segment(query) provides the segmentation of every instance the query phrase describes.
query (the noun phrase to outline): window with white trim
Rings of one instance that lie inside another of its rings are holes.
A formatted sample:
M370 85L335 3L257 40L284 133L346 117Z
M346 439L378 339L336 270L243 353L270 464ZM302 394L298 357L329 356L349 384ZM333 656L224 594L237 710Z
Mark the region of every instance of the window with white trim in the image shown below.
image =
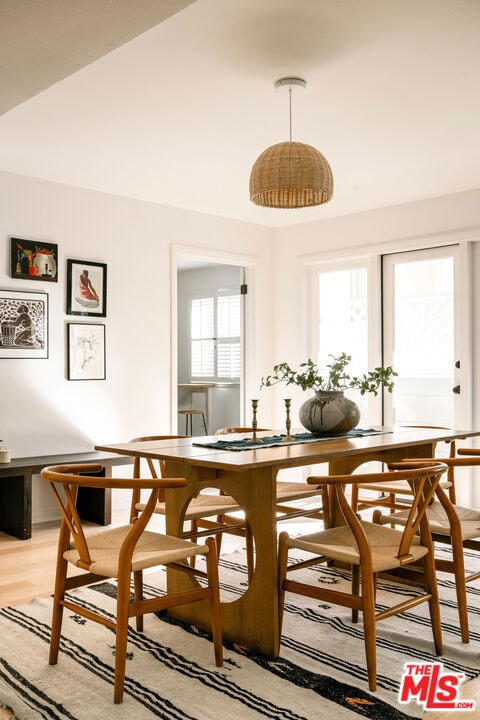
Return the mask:
M192 380L231 381L239 381L241 365L240 330L241 320L240 293L230 290L216 292L208 296L196 297L191 298L190 326L191 348L191 374Z

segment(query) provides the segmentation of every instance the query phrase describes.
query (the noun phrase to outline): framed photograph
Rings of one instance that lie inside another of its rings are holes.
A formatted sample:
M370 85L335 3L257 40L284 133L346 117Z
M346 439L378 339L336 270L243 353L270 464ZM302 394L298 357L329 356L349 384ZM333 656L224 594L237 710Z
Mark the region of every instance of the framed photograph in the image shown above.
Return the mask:
M68 323L68 380L104 380L106 376L105 329L104 324L82 323Z
M43 292L20 292L9 290L0 290L0 358L12 358L16 359L25 358L33 359L42 358L48 358L48 294Z
M49 243L41 241L33 241L10 237L11 245L11 277L26 280L37 280L51 282L58 282L58 245Z
M89 316L106 317L107 268L106 264L87 261L67 259L67 314Z

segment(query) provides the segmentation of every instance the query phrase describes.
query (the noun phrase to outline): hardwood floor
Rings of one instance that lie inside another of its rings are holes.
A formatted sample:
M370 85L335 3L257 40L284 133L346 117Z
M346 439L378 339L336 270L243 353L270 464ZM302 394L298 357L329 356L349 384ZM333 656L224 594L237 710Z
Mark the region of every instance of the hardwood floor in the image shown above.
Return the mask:
M58 534L59 526L57 522L33 525L32 538L25 540L18 539L0 532L0 607L25 603L36 597L47 597L53 593L54 585ZM128 523L128 510L118 511L114 516L112 525ZM98 531L100 526L92 524L92 531ZM70 566L69 573L74 574L76 569ZM85 528L89 523L84 523Z
M32 538L28 540L20 540L0 532L0 576L2 580L0 587L0 607L16 604L26 603L36 596L47 596L52 593L54 585L56 550L56 544L58 533L58 525L48 525L35 527Z
M0 532L0 607L26 603L35 597L48 596L53 593L58 531L58 524L34 525L32 538L28 540L19 540ZM444 713L430 712L425 713L425 720L473 720L472 713L459 711ZM476 700L477 712L480 707L480 676L464 685L463 697ZM12 714L10 710L0 707L0 720L12 720ZM124 517L118 516L113 519L117 523L125 522ZM227 545L222 551L229 552L236 548Z

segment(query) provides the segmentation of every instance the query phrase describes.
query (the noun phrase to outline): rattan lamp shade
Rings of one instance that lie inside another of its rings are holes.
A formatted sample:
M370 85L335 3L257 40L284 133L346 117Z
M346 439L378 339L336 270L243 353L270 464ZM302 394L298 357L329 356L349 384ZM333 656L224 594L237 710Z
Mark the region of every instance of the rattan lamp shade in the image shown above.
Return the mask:
M333 197L333 178L331 169L325 157L311 145L292 141L286 141L269 147L259 156L253 166L250 177L250 198L256 205L275 208L297 208L317 205L328 202Z

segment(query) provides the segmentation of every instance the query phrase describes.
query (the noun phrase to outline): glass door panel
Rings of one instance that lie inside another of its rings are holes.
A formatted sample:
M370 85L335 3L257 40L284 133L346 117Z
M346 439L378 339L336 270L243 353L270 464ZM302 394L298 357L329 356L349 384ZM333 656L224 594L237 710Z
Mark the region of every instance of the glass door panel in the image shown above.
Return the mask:
M383 302L384 364L393 366L399 375L392 395L385 393L385 424L425 424L455 427L455 395L452 391L454 386L455 350L455 310L454 283L456 246L420 251L394 254L383 257Z
M349 375L358 375L367 371L369 362L368 355L369 348L368 333L368 274L367 267L362 266L329 271L319 271L318 278L319 318L317 364L323 369L331 360L330 355L337 355L344 352L352 356L352 361L348 368ZM348 390L348 397L358 404L365 422L367 415L367 397L354 390Z

